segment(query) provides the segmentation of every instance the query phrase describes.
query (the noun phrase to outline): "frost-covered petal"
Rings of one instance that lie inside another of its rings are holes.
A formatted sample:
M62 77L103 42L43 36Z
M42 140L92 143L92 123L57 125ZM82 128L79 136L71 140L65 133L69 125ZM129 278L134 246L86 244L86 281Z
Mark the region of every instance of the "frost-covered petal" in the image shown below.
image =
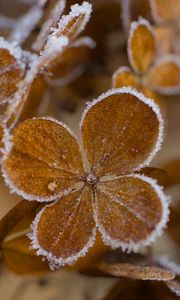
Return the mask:
M77 4L71 6L71 12L67 15L62 16L62 17L59 22L57 29L54 29L54 35L58 36L62 35L67 37L70 41L74 40L85 28L85 27L89 21L91 14L92 10L92 6L89 2L84 1L81 5Z
M144 73L148 68L151 64L153 62L156 50L156 46L155 37L153 30L150 24L147 20L141 18L136 22L132 22L131 25L128 42L128 54L130 63L136 72L140 73Z
M112 81L112 87L115 88L125 87L129 86L132 87L137 88L138 86L137 78L134 75L129 67L121 67L113 74Z
M162 22L177 21L179 20L180 12L180 4L179 0L150 0L151 7L153 16L155 21L158 22Z
M163 129L163 122L159 108L154 102L154 101L145 97L140 93L130 88L124 88L120 89L113 89L102 95L88 106L83 115L81 123L82 137L85 151L92 170L95 170L96 175L119 175L139 169L150 162L160 147L162 141Z
M64 124L50 118L43 118L28 120L22 123L15 129L12 142L12 148L8 150L3 162L3 174L7 183L11 189L21 195L26 199L30 200L47 201L57 198L62 193L70 189L72 189L75 184L80 181L80 176L84 171L80 150L77 141L70 131L66 128Z
M150 87L156 91L161 94L168 95L179 94L180 92L180 58L177 56L171 55L167 55L162 58L158 59L156 63L151 68L145 77L145 80Z
M53 61L51 63L47 69L50 76L49 75L50 80L55 80L59 79L58 81L59 85L64 85L70 82L72 77L72 79L73 79L77 77L83 70L85 66L89 60L90 54L90 49L94 48L94 42L89 37L85 37L77 40L68 47Z
M114 248L120 247L124 250L133 251L137 251L141 246L145 246L154 242L155 238L161 234L167 222L169 213L168 206L168 199L154 180L145 176L136 174L100 182L96 194L96 221L99 229L103 237L104 242Z
M15 44L11 44L6 41L2 38L0 38L0 104L2 104L8 101L8 100L12 100L15 93L17 91L22 79L23 79L24 73L24 67L25 67L21 60L22 56L22 52Z
M93 246L96 234L96 228L93 213L91 189L86 187L63 197L55 203L42 209L35 219L33 225L33 231L30 237L32 241L32 245L34 249L37 249L37 254L46 256L49 261L52 268L74 263L79 258L85 255L91 246Z
M50 0L52 1L48 1L46 6L43 18L41 21L42 24L40 32L37 37L35 41L32 46L33 49L38 52L42 50L48 38L49 33L50 34L53 27L56 27L57 23L59 20L62 14L65 7L66 1L64 0ZM45 2L44 5L46 4Z
M174 279L175 275L174 273L166 269L161 268L153 266L142 266L134 265L129 263L125 263L107 264L105 263L100 265L98 269L106 274L108 274L117 277L123 277L135 280L149 280L166 281Z

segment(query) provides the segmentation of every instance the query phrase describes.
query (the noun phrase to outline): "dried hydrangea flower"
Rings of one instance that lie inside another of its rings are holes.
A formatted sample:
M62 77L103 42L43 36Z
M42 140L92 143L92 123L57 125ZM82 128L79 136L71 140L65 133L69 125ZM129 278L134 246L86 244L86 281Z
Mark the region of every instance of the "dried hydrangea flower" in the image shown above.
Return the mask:
M114 89L101 96L90 104L82 116L81 129L84 150L82 155L77 140L70 130L62 123L50 118L43 118L28 120L21 124L15 129L12 142L12 147L9 147L3 161L2 168L3 175L8 186L15 192L29 200L51 203L42 209L33 222L32 244L39 254L46 256L50 263L51 267L60 266L73 263L86 253L95 242L97 229L101 234L105 244L115 248L121 247L123 250L136 251L142 246L150 245L162 231L166 224L168 217L168 200L162 190L152 178L134 172L140 170L143 166L148 165L161 146L163 135L163 121L158 106L151 100L134 90L128 89ZM83 160L86 156L87 165L85 168Z
M133 22L131 25L128 42L128 54L129 62L133 70L133 71L128 67L121 67L114 73L112 83L113 87L131 86L136 88L142 91L147 95L151 95L151 90L166 95L176 94L180 93L180 59L176 56L171 55L165 56L159 59L155 60L156 50L156 44L155 35L153 29L148 21L144 19L140 18L137 22Z

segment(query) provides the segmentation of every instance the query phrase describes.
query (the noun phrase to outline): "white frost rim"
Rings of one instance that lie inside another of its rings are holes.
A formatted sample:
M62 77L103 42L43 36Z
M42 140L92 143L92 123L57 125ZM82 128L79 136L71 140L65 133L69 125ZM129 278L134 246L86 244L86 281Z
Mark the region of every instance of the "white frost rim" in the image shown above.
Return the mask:
M51 196L38 196L33 194L29 194L18 188L17 187L9 177L4 164L5 160L7 160L13 146L13 142L10 140L9 135L7 135L9 139L5 138L6 145L5 143L6 149L6 151L3 157L1 169L3 178L4 178L6 184L9 188L11 193L15 193L30 201L34 201L35 200L39 202L49 202L68 194L71 193L74 187L73 186L66 189L64 191ZM82 155L80 147L78 141L76 137L69 127L62 122L59 121L51 117L41 117L39 118L33 118L33 120L46 120L51 121L59 125L69 132L69 134L73 137L79 148L79 152L82 158ZM27 120L23 122L29 122L29 119L27 119Z
M129 61L130 64L135 72L139 73L139 71L134 63L133 56L133 54L131 50L131 42L134 34L137 29L141 26L145 26L149 32L152 36L154 40L155 44L156 49L157 48L156 44L156 36L154 31L150 23L145 19L141 17L139 17L138 21L136 21L132 22L130 26L129 35L127 43L127 50Z
M81 118L80 125L80 130L82 135L82 131L83 123L87 114L91 109L91 108L99 103L99 102L106 101L106 98L113 95L124 94L130 94L135 96L140 101L144 103L150 107L154 112L159 122L159 131L156 144L155 143L154 147L149 155L145 161L138 166L137 167L134 171L140 170L142 168L150 164L150 163L156 154L161 148L163 140L164 134L164 121L162 116L160 110L159 106L153 101L153 99L145 97L142 93L138 92L137 90L130 87L122 87L124 88L115 89L111 89L94 100L90 103L88 105L84 111Z
M116 239L112 239L110 235L106 232L102 224L100 222L99 224L98 215L98 208L96 203L96 210L95 217L97 226L102 236L103 240L106 245L111 246L112 250L120 247L123 251L132 252L136 252L142 247L148 246L149 245L153 243L157 237L161 235L166 227L169 217L169 201L168 197L164 194L163 189L157 184L156 180L146 176L138 174L129 174L131 175L123 176L120 178L129 177L137 178L148 183L154 189L158 196L160 200L162 207L162 217L160 221L156 226L156 227L148 237L144 240L142 240L137 243L134 242L126 243ZM115 177L114 180L116 180Z
M97 232L96 225L93 229L92 234L88 241L81 250L80 252L71 256L66 259L59 258L55 256L50 252L49 252L40 246L38 239L38 225L42 215L47 207L53 206L56 203L54 203L50 205L46 205L36 216L31 226L32 228L32 232L28 234L28 237L31 241L31 247L36 250L37 250L36 253L38 256L41 255L46 257L49 263L50 268L53 270L61 266L67 265L71 265L75 262L80 258L85 256L90 248L93 246L96 238L96 230ZM76 191L73 192L77 192L77 189Z

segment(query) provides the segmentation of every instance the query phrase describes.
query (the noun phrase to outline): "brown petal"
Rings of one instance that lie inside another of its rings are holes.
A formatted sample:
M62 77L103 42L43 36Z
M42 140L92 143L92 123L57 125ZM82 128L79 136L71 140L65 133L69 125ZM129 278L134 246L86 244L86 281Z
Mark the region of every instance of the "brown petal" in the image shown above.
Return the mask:
M71 6L71 12L67 15L63 16L59 23L59 26L57 30L56 35L59 36L63 35L67 37L70 41L74 40L84 29L89 20L91 13L92 8L90 3L84 1L81 5L77 4Z
M112 83L112 87L115 88L119 88L125 86L130 86L136 88L138 87L138 84L137 79L132 72L130 68L126 67L121 67L113 74Z
M37 207L37 203L28 203L26 200L26 204L22 202L13 210L7 215L6 220L6 224L8 218L10 222L10 226L8 224L8 234L2 243L2 252L3 260L12 271L20 275L32 274L36 274L49 271L48 262L42 261L42 257L37 257L34 250L30 249L30 242L26 235L29 232L32 221L36 215L38 211ZM12 228L9 232L10 227ZM12 223L14 219L14 224ZM29 209L26 207L29 206ZM17 215L14 214L17 213Z
M168 203L167 198L162 191L160 187L156 184L154 180L148 177L141 175L134 175L121 177L118 179L110 180L99 183L96 196L97 214L97 224L105 242L107 244L114 248L121 247L123 250L136 251L142 246L148 245L154 241L157 236L161 234L167 222L169 213L168 208Z
M128 42L128 54L130 63L136 72L142 73L146 72L149 67L151 64L153 62L156 50L156 45L153 30L150 24L147 20L140 18L137 22L133 22L131 25L129 37Z
M24 66L20 61L21 50L18 47L17 49L13 46L1 38L0 41L0 104L7 102L7 101L12 99L13 96L17 90L23 77L23 72Z
M152 13L155 21L159 22L166 21L173 21L177 20L178 21L180 14L180 5L179 0L170 0L172 1L166 0L150 0L151 7L152 9Z
M177 57L172 55L168 55L158 60L154 66L150 69L145 79L150 87L156 91L161 94L168 95L179 94L180 92L180 59Z
M163 122L159 112L159 109L154 102L144 97L139 93L134 90L126 88L124 89L109 90L106 94L101 95L98 99L93 101L85 111L82 120L81 125L83 141L85 150L92 169L95 169L97 175L118 174L118 175L132 171L141 168L143 164L147 165L155 154L161 143L163 127Z
M4 175L9 186L18 193L24 196L27 200L35 199L39 201L49 201L56 198L67 189L72 189L73 187L79 180L80 175L84 172L81 155L77 141L74 137L64 125L55 120L44 118L46 119L31 119L22 123L15 129L13 139L13 147L7 155L3 164Z
M89 60L90 48L94 47L93 46L93 42L90 39L85 37L84 44L83 43L83 38L78 40L68 48L63 51L62 54L53 61L50 64L47 68L48 72L49 72L50 76L49 75L50 80L54 80L59 79L59 85L65 85L69 82L71 81L79 75L82 71ZM89 41L89 45L85 41ZM82 39L82 44L81 42ZM79 40L79 45L78 43Z
M168 281L167 284L168 288L179 297L180 297L180 282L175 280L171 280L173 281Z
M47 1L47 2L44 8L44 12L39 25L41 29L35 41L32 46L33 50L40 52L43 48L47 40L48 36L51 32L51 28L56 27L57 23L60 18L63 11L65 7L65 0L50 0L52 1Z
M32 242L34 248L38 249L38 253L46 256L50 263L50 267L61 266L67 264L71 264L77 261L81 257L85 255L89 249L94 243L96 231L95 228L95 223L93 215L92 198L91 193L93 192L88 188L84 188L61 198L54 204L42 210L36 218L33 225Z
M173 279L174 279L175 275L174 273L170 271L165 269L152 266L141 266L133 265L128 263L110 264L104 264L106 263L99 265L98 269L103 272L110 275L117 277L123 277L136 280L138 279L143 280L150 280L167 281Z

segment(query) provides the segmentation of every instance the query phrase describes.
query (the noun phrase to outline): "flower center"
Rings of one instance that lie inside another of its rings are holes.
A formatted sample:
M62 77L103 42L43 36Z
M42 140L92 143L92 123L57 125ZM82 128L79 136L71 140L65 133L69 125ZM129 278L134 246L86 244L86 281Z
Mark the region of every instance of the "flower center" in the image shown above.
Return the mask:
M86 176L86 180L87 184L91 185L95 185L97 183L98 179L94 174L90 173Z

